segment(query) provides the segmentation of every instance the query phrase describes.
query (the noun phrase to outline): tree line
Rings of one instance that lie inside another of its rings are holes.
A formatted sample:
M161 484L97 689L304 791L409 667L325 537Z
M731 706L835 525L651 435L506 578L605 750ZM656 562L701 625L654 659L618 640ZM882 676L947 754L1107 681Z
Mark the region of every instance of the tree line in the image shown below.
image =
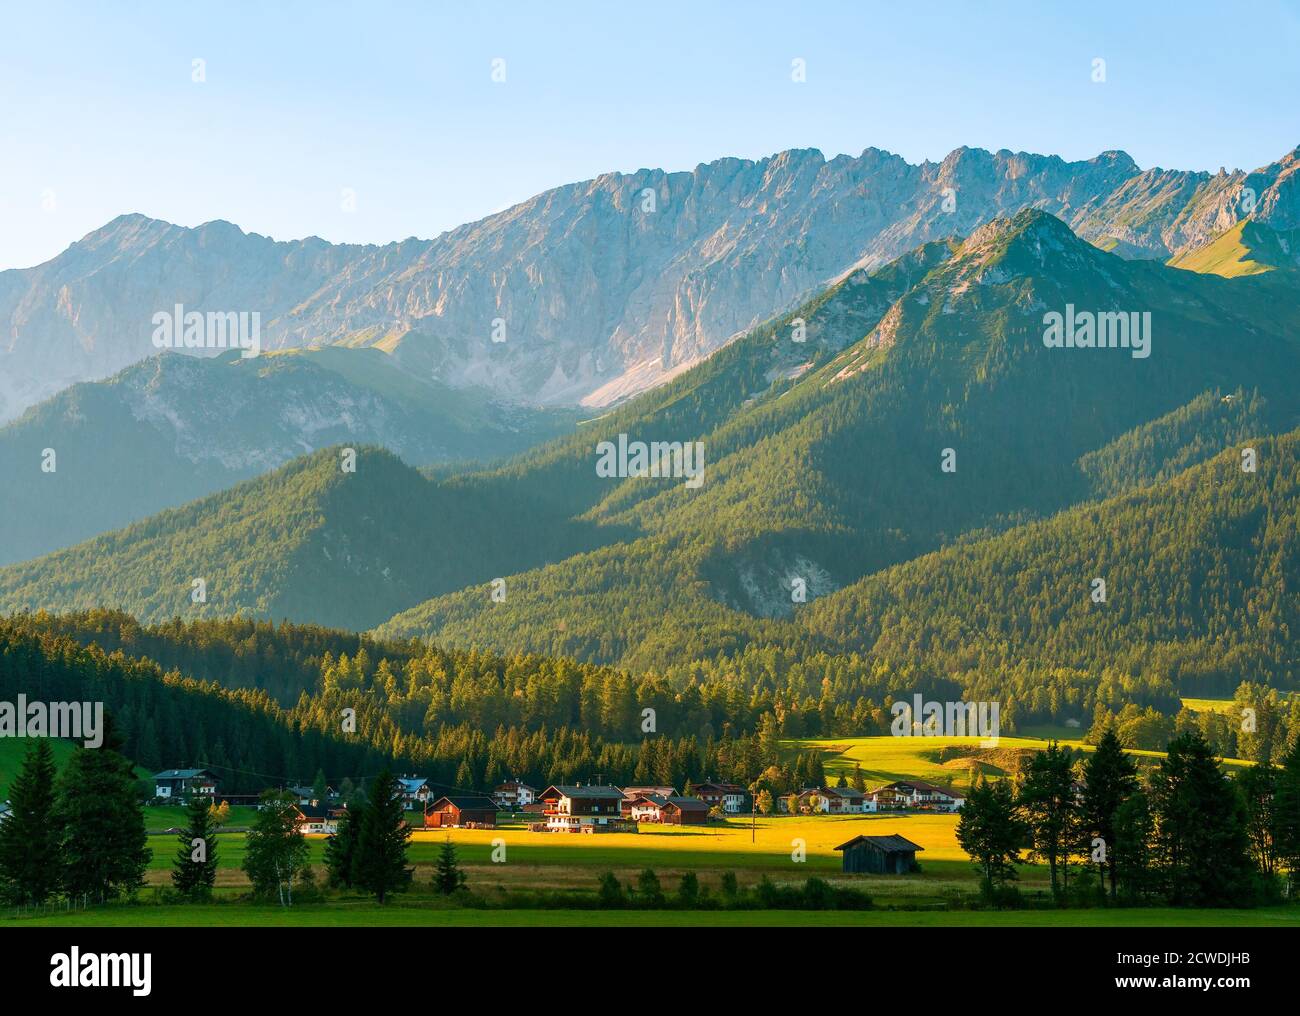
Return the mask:
M1300 741L1292 745L1279 766L1267 761L1242 769L1234 779L1225 772L1205 738L1196 729L1180 733L1168 742L1166 756L1143 776L1112 728L1100 735L1095 750L1083 757L1055 742L1029 758L1014 777L995 781L981 779L970 791L956 827L958 842L977 864L984 900L1001 906L1019 903L1016 869L1025 857L1047 865L1053 898L1060 904L1162 904L1207 907L1251 906L1281 898L1285 878L1292 894L1300 884Z

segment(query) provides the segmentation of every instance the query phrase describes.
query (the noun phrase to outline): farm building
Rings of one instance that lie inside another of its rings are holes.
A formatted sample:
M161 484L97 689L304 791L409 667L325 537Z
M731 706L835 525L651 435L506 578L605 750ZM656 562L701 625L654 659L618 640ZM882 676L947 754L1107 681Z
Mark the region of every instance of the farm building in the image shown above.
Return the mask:
M217 782L214 774L204 769L171 769L155 774L152 778L155 788L155 796L159 798L183 798L193 794L211 795L216 796Z
M567 832L582 832L587 833L635 830L635 823L628 823L621 820L623 792L616 787L595 785L554 785L541 792L539 798L545 804L544 812L545 822L529 826L536 831Z
M661 817L660 821L666 824L684 825L691 824L704 824L708 821L709 806L697 798L674 795L667 798L661 809Z
M875 802L878 810L912 809L954 812L964 806L964 798L952 791L921 781L911 780L892 783L871 792L869 798Z
M899 835L877 836L860 835L834 848L843 852L843 872L850 873L890 874L906 874L917 870L916 853L925 849Z
M496 823L497 803L487 796L444 796L426 806L424 814L424 824L426 828L448 828L453 827L494 828Z

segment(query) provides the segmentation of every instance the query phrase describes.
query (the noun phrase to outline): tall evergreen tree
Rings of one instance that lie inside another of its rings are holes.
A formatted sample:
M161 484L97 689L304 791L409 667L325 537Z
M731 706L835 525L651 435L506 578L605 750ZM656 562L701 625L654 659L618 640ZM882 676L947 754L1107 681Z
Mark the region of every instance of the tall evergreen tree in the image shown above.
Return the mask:
M1053 894L1059 899L1068 888L1068 869L1071 854L1078 844L1078 808L1073 785L1073 755L1069 749L1063 749L1053 740L1044 751L1035 753L1029 762L1020 791L1018 801L1032 838L1033 855L1047 861Z
M359 802L344 811L337 824L336 831L327 837L324 852L324 859L327 870L327 883L332 887L353 888L353 872L364 804Z
M187 827L178 834L178 847L173 866L172 880L175 888L186 899L198 901L210 898L214 886L218 866L216 833L217 825L211 802L203 795L192 794L187 807Z
M1109 852L1118 891L1118 897L1129 903L1142 902L1154 889L1151 865L1151 843L1153 831L1148 795L1139 787L1116 810L1114 820L1114 842Z
M1153 858L1164 893L1171 904L1183 906L1244 906L1253 901L1252 873L1242 800L1199 731L1189 731L1170 740L1166 754L1152 778L1151 808L1154 825Z
M407 850L412 831L405 821L403 799L398 781L386 768L371 784L368 800L361 816L353 867L353 884L374 894L381 905L389 895L404 891L411 883L412 869L407 866Z
M1084 772L1084 787L1080 809L1080 820L1084 833L1102 839L1101 877L1104 885L1108 880L1111 899L1115 898L1117 891L1117 877L1115 863L1117 836L1115 821L1119 808L1137 789L1136 765L1125 752L1113 727L1107 727L1099 739L1095 750L1087 756Z
M1252 858L1257 869L1271 881L1277 870L1278 826L1277 795L1279 769L1266 760L1245 769L1236 777L1235 783L1241 796L1244 809L1244 819Z
M131 763L117 750L120 744L110 719L106 714L102 744L96 748L77 747L57 781L56 810L60 823L66 893L74 899L101 902L135 892L143 883L143 876L150 859L144 816Z
M31 738L22 767L10 786L10 816L0 823L0 897L6 904L20 906L39 906L58 892L62 882L62 860L60 827L54 808L56 769L52 750L47 738Z
M981 873L981 889L986 898L993 899L1006 883L1017 878L1015 868L1026 832L1023 821L1019 818L1010 785L1006 780L991 782L981 777L972 790L959 814L956 834L959 844L974 861Z

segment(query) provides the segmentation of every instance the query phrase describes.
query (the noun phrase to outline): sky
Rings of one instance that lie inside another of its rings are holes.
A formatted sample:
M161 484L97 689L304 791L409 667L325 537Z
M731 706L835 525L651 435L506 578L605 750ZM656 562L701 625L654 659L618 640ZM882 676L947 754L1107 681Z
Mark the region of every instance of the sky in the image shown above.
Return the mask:
M191 227L218 218L283 241L315 234L333 242L379 243L438 234L561 184L649 166L682 171L721 157L760 158L789 148L818 148L828 157L876 146L917 162L938 159L961 145L1089 158L1107 149L1124 149L1143 167L1214 170L1265 166L1300 143L1300 0L1262 0L1248 8L1205 2L868 2L665 0L639 5L611 2L465 3L74 3L0 1L0 269L39 264L118 215L134 211Z

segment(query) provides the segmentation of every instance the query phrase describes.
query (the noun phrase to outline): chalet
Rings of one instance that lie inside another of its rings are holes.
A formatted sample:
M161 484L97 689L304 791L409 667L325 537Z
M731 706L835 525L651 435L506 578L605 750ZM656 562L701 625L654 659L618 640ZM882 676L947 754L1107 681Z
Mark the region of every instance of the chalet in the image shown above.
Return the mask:
M493 799L482 795L458 795L454 796L444 796L425 806L424 815L425 828L494 828L496 824L497 804Z
M338 820L347 809L340 807L332 807L327 804L299 804L295 806L295 820L298 830L305 835L316 834L330 835L337 831Z
M667 798L661 809L661 823L678 825L703 824L708 822L709 806L698 798L675 795Z
M510 811L518 811L533 803L536 798L536 789L521 782L512 780L498 785L493 789L492 796L499 809Z
M397 781L403 799L408 807L421 806L427 805L433 795L426 779L409 776L400 778Z
M723 811L729 814L739 813L743 809L746 795L743 788L736 784L711 782L701 784L694 787L694 796L705 802L709 808L721 807Z
M952 791L922 781L911 780L892 783L871 792L869 796L876 804L877 810L896 810L907 809L955 812L964 805L964 798Z
M632 803L635 799L649 795L655 795L664 799L677 795L676 789L670 786L631 786L623 788L624 800L622 807L622 814L626 817L631 817Z
M653 822L662 822L663 818L662 810L669 797L650 791L635 795L631 800L625 797L621 804L621 814L636 822L648 821Z
M194 794L209 795L215 797L217 789L216 777L206 769L171 769L155 774L152 778L155 788L155 797L167 799L182 799Z
M531 829L559 832L582 832L587 833L635 830L635 825L621 821L621 809L624 798L622 791L612 786L588 785L554 785L542 791L539 797L545 807L543 811L545 822L532 825Z
M919 870L916 861L916 853L925 849L899 835L875 836L860 835L834 848L843 852L843 872L850 873L890 874L907 874Z

